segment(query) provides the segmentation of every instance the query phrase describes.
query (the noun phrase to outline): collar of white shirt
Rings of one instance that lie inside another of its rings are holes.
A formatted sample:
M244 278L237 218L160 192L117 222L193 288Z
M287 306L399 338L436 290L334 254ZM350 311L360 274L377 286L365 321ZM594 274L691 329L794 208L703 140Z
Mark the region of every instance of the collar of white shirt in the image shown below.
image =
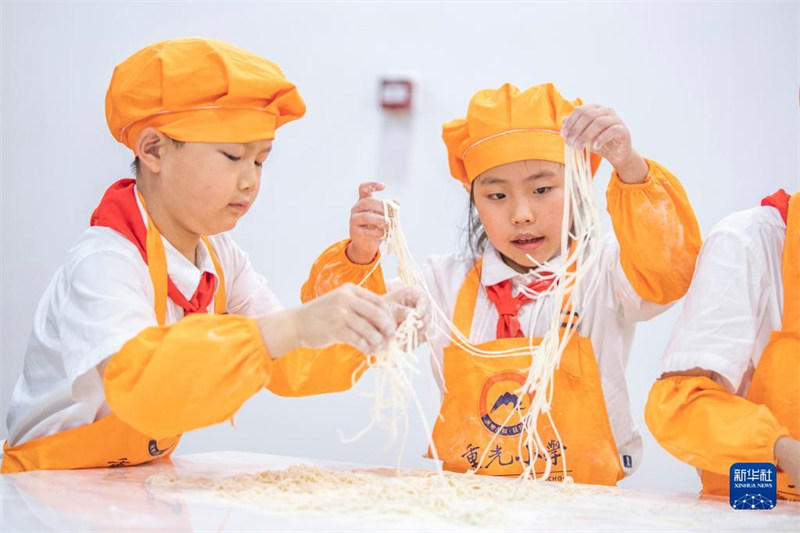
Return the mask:
M481 277L481 282L483 286L491 286L506 280L510 280L512 284L512 292L515 296L519 291L519 286L526 286L534 281L534 277L531 273L536 269L532 269L527 273L519 273L504 262L499 252L491 244L487 242L486 248L483 255ZM556 268L564 262L560 254L547 262L547 265Z
M217 286L221 280L216 279L216 270L209 252L204 242L199 242L196 251L197 266L190 261L173 246L167 239L162 236L162 242L164 243L168 275L178 289L187 300L192 298L204 272L209 272L215 275ZM146 226L147 223L146 214L137 194L137 204Z

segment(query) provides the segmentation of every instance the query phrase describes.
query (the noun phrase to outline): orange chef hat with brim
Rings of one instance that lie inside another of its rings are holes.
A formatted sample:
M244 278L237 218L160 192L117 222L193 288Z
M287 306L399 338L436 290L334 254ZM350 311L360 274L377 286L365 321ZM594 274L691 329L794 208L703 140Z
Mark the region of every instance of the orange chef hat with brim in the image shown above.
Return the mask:
M563 119L583 103L580 99L566 100L551 83L534 86L522 92L515 86L507 83L497 89L482 90L475 93L471 100L465 117L449 121L443 125L443 139L447 147L450 171L453 177L461 181L469 191L474 179L487 170L506 163L532 159L552 161L563 164L565 160L565 142L560 134ZM602 158L592 152L591 157L592 175L596 172Z
M274 139L276 128L305 114L305 104L294 85L287 80L277 65L257 55L223 41L200 38L182 38L165 41L142 48L115 68L106 97L106 118L111 133L120 142L134 150L140 132L150 125L177 141L240 143Z

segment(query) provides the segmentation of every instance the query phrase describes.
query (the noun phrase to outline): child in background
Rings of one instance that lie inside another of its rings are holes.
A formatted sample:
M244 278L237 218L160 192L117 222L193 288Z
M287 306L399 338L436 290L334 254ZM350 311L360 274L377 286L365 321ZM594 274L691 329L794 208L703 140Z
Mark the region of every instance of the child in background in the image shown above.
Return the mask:
M682 312L662 359L662 376L652 387L646 407L646 422L659 443L677 458L700 469L703 493L728 496L730 467L737 462L777 463L777 491L779 499L800 500L800 358L800 192L790 196L782 189L763 200L761 206L730 215L718 223L704 242Z
M529 336L540 338L549 330L549 318L561 303L545 293L539 316L532 316L535 304L519 290L523 285L538 293L547 287L531 275L536 262L563 263L560 250L564 198L565 144L592 149L592 172L603 156L615 167L606 196L615 234L591 245L602 248L598 267L576 282L574 310L580 318L577 335L573 335L554 374L551 410L560 438L545 420L539 420L539 432L548 448L533 459L536 472L542 474L544 461L552 461L552 479L559 479L565 455L568 475L578 482L612 485L638 467L643 446L631 415L624 374L636 323L654 317L683 295L688 287L701 240L695 217L680 183L666 168L634 151L627 127L612 109L564 99L551 83L521 91L508 83L498 89L479 91L473 96L465 117L446 123L442 129L452 176L463 184L470 196L471 242L474 254L432 256L423 268L426 282L439 306L477 349L489 351L528 347ZM512 410L529 402L515 393L524 382L531 357L478 357L460 348L450 337L430 328L427 337L438 367L443 369L442 406L433 431L433 441L446 469L498 475L519 474L531 459L519 451L520 418ZM380 267L374 268L385 231L382 203L370 195L384 186L368 182L359 188L359 198L350 215L350 238L328 248L315 263L302 292L303 301L312 301L344 281L359 282L375 269L363 285L380 294L387 290Z
M206 39L176 39L145 47L115 68L106 99L106 116L112 135L135 153L136 180L123 179L110 186L91 218L91 224L70 251L40 301L26 355L23 373L16 385L8 415L9 439L4 445L2 472L134 465L170 455L184 432L230 419L245 401L264 387L283 395L313 394L347 389L352 374L364 365L364 355L343 342L370 354L382 348L393 334L403 312L394 302L415 303L415 292L404 291L384 298L350 285L310 304L284 311L262 276L227 233L250 208L259 191L262 164L271 150L275 129L304 115L305 105L295 87L272 62L224 42Z

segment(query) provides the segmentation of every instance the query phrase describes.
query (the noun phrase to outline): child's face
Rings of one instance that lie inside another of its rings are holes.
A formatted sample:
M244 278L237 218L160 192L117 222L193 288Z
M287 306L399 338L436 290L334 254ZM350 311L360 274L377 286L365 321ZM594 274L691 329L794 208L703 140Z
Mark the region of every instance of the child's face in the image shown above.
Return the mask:
M186 143L180 146L167 142L162 153L160 177L162 201L168 205L173 218L186 230L194 234L212 235L231 230L248 210L257 197L260 187L261 167L272 147L272 140L261 140L248 143Z
M494 247L503 255L506 263L519 272L525 272L536 265L527 258L526 253L540 262L548 261L560 251L564 193L564 164L540 160L524 160L501 165L485 171L473 181L474 203L489 240Z

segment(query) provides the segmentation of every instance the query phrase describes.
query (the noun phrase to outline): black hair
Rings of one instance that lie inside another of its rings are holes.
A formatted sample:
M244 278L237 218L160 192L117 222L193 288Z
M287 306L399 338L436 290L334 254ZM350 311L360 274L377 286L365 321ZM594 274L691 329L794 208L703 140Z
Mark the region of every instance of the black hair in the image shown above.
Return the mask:
M484 253L488 239L487 235L477 211L474 200L474 180L470 188L466 233L467 247L475 260Z

